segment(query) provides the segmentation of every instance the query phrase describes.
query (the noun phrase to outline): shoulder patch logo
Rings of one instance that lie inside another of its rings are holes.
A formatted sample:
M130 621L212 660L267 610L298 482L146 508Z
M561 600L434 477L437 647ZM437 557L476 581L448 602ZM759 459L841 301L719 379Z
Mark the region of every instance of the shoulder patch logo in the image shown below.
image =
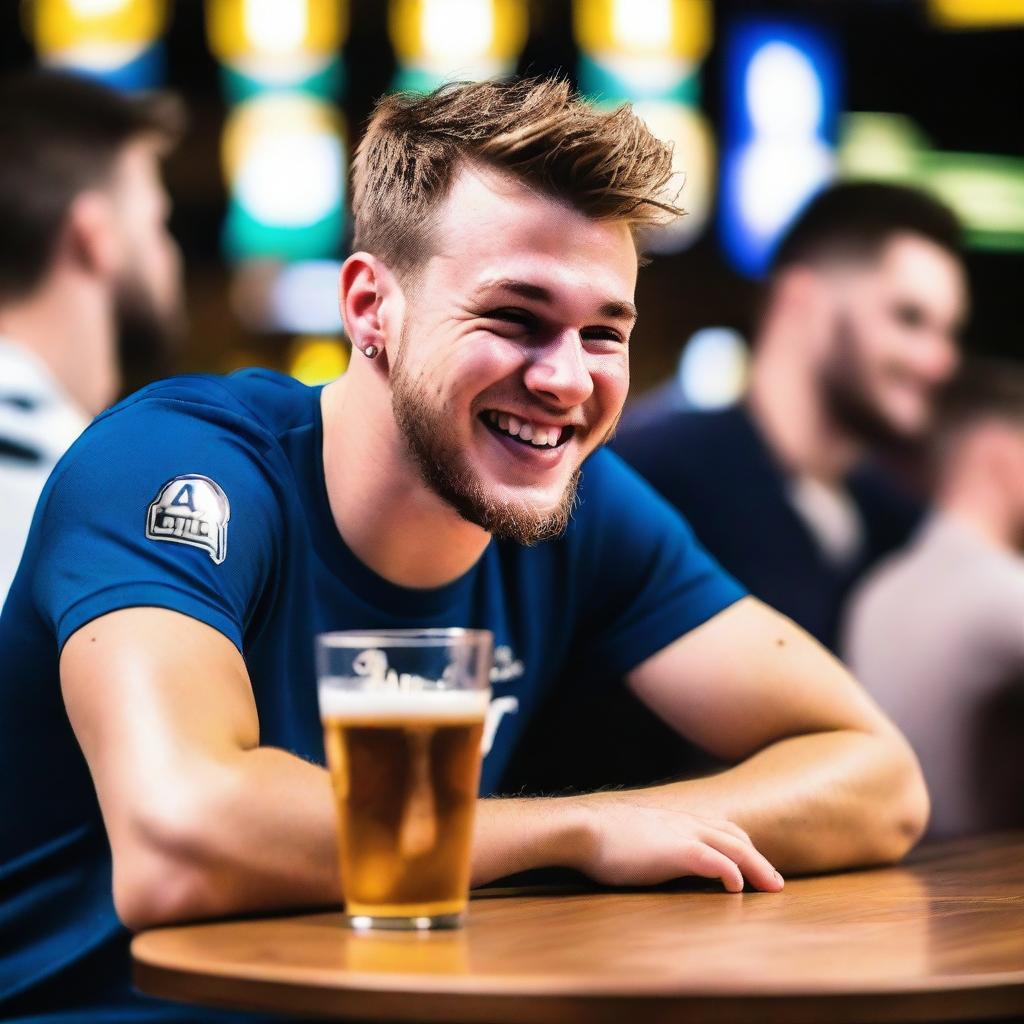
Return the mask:
M148 509L146 521L146 538L153 540L184 544L206 550L215 564L221 564L226 556L227 528L230 517L230 506L226 494L216 482L209 478L198 474L189 474L176 477L163 484Z

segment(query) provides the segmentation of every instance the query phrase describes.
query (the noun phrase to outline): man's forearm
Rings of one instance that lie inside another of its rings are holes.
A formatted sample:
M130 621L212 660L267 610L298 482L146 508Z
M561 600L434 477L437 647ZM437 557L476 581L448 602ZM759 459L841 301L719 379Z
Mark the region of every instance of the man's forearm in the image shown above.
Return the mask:
M748 861L742 873L762 888L772 885L772 865L785 873L823 871L899 859L919 836L926 818L927 800L912 755L898 737L842 730L780 740L733 768L714 776L638 790L605 792L564 798L482 800L478 803L471 884L477 885L542 865L574 867L605 880L643 884L693 872L727 878L692 850L696 840L733 855L721 841L722 821L739 825L770 864ZM327 772L280 750L260 748L239 755L210 780L187 829L177 831L161 852L187 884L168 887L175 894L175 904L143 899L128 916L136 927L184 919L341 901L337 864L335 811ZM150 877L159 895L161 866ZM735 863L743 865L750 852L742 850ZM675 865L676 847L686 855ZM707 835L706 822L720 838Z
M784 874L823 871L894 861L903 856L921 835L927 820L928 800L913 754L899 736L841 730L794 737L775 742L741 763L714 776L669 784L635 792L633 799L686 810L702 816L732 820L749 833L758 849ZM596 793L588 799L601 801L606 795Z
M554 798L481 799L477 804L471 885L481 885L502 877L539 867L579 867L580 851L586 846L588 833L586 812L577 797Z

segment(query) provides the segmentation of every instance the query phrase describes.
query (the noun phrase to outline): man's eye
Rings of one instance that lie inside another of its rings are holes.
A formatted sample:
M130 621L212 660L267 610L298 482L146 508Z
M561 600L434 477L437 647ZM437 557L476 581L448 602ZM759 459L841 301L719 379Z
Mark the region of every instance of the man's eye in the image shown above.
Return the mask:
M895 308L895 318L903 325L909 327L917 327L922 325L924 321L924 316L921 310L915 306L905 305L900 305Z
M592 327L588 328L584 328L580 333L582 339L586 341L603 340L618 343L624 343L626 340L622 333L612 328L606 327Z
M528 312L523 310L505 308L491 311L485 314L485 319L498 321L515 325L528 330L533 330L539 325L536 317Z

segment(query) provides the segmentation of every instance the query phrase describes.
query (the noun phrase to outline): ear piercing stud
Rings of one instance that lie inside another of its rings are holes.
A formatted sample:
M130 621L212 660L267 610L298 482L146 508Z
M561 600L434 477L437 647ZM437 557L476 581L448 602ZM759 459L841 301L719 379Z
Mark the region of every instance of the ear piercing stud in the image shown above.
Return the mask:
M372 359L376 357L379 351L378 347L372 344L365 346L363 353L368 359Z

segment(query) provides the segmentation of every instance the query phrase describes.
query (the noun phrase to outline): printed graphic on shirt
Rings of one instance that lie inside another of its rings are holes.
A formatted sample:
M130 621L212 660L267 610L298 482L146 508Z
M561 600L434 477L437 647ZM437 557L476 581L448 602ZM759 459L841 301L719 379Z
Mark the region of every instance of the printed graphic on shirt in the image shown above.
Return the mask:
M216 482L209 478L198 474L188 474L173 478L163 485L148 508L146 524L146 537L152 540L184 544L206 550L215 564L221 564L226 557L227 529L230 516L230 506L226 494Z
M491 682L496 683L509 682L522 676L525 670L523 662L516 657L511 647L507 645L499 645L494 648L493 667L490 674Z
M490 752L499 726L505 715L518 713L519 701L517 697L509 695L493 696L486 718L482 743L483 752L485 756ZM510 683L524 675L525 670L523 662L518 659L510 646L499 644L494 649L493 665L490 674L492 686Z

